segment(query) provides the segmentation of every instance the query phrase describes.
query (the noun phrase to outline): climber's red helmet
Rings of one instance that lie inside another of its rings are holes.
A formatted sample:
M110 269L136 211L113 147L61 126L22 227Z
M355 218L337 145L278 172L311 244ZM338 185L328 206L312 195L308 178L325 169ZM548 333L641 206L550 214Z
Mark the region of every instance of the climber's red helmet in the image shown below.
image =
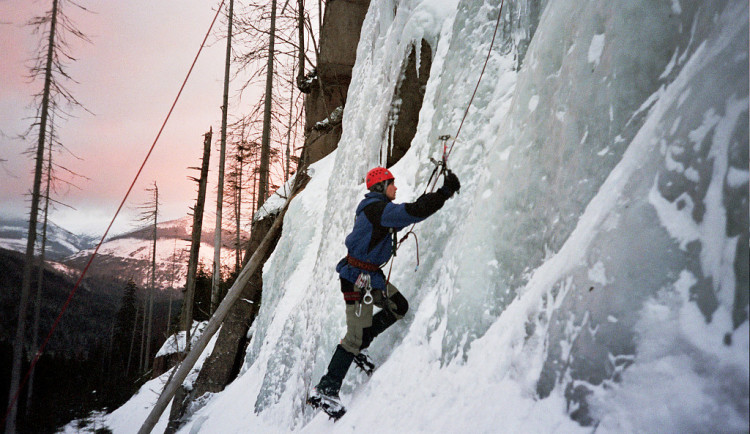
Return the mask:
M392 173L388 169L381 167L377 167L372 169L367 173L366 180L366 185L369 190L374 186L382 182L395 179Z

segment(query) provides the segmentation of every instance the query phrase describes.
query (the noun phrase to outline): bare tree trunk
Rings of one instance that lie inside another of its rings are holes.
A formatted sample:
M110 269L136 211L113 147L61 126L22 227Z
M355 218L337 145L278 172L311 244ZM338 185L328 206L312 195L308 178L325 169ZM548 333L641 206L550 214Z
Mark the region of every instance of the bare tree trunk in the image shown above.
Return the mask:
M151 265L151 277L149 295L147 332L146 335L146 350L145 352L146 362L145 366L148 370L151 357L151 347L152 335L153 313L154 295L155 287L156 255L157 232L158 216L158 187L154 181L154 211L153 236L152 258Z
M245 134L244 121L241 136L240 145L238 149L237 160L237 167L235 171L236 178L235 183L235 221L236 225L235 244L235 273L238 274L240 269L242 255L241 254L241 222L242 200L242 182L244 165L245 151L245 143L244 134Z
M112 361L112 357L114 342L114 337L115 327L117 320L116 314L112 319L112 325L110 331L110 337L106 355L105 359L106 361L106 371L104 368L102 373L105 379L107 388L111 384L111 380L114 376L112 374L111 369ZM118 372L118 375L122 374Z
M263 124L261 154L260 169L260 185L258 199L258 209L262 206L269 193L269 176L270 154L270 138L271 118L273 78L274 50L276 19L276 0L271 0L271 22L269 40L269 50L265 94L264 120Z
M212 284L210 310L210 315L214 312L219 303L220 295L219 285L221 280L221 237L222 219L224 175L227 127L228 103L229 79L231 52L232 29L233 17L233 7L234 1L230 0L229 5L227 42L226 53L223 96L222 115L221 139L219 163L219 174L217 196L217 202L216 221L214 237L214 251Z
M241 360L247 341L247 332L252 324L258 309L262 292L262 271L259 267L250 278L242 290L241 298L247 302L237 303L231 307L221 329L212 353L207 359L196 380L189 398L195 399L207 392L220 392L236 376L241 366ZM275 216L270 216L253 223L252 235L248 248L248 258L255 251L275 221ZM263 256L261 261L265 262L272 252L278 238L277 236Z
M195 279L197 268L205 198L210 154L210 149L212 134L211 128L204 136L204 150L201 169L201 174L199 181L198 198L194 210L192 234L185 295L183 302L182 317L183 315L183 327L186 332L186 351L189 351L190 345L190 335L192 326L193 314L193 304L195 288Z
M52 76L53 51L55 42L55 31L57 22L58 0L53 0L45 73L45 78L40 117L39 135L37 145L31 207L29 221L27 242L18 315L18 321L15 338L13 342L13 353L11 375L8 400L9 408L6 419L5 432L11 434L16 432L17 402L20 391L20 375L24 346L26 314L31 287L31 278L33 265L36 234L37 219L39 208L44 147L46 136L46 128L50 99L50 91Z
M296 78L297 86L301 86L305 78L305 52L304 29L304 0L298 0L298 36L299 40L298 47L298 73Z
M241 258L241 238L240 234L241 228L241 200L242 162L238 161L238 168L239 171L236 175L236 181L237 185L235 188L235 257L235 273L239 273Z
M141 337L139 357L139 371L140 373L144 372L145 348L146 324L146 319L148 315L148 294L145 293L143 303L143 314L141 328ZM145 290L148 291L148 289Z
M290 144L292 132L293 119L294 105L294 87L292 87L290 97L290 107L286 146L286 159L285 176L284 181L287 182L289 178L290 170L290 158L291 154L290 149Z
M259 159L256 151L256 155L254 155L253 166L253 176L252 197L252 201L251 218L254 217L255 213L257 209L258 198L259 170L258 171Z
M41 311L41 306L44 277L45 256L47 236L48 215L50 197L50 187L52 175L52 142L51 137L48 145L47 172L45 200L43 215L42 234L38 273L37 276L37 286L34 310L34 320L32 328L32 343L30 355L34 358L38 350L38 340ZM35 370L32 366L29 376L27 389L26 410L26 414L29 414L32 403L33 390Z
M169 329L171 324L172 308L173 297L174 285L175 269L176 253L176 238L174 241L171 270L170 275L169 297L168 314L168 318L167 322L166 335L165 337L169 337L170 333Z

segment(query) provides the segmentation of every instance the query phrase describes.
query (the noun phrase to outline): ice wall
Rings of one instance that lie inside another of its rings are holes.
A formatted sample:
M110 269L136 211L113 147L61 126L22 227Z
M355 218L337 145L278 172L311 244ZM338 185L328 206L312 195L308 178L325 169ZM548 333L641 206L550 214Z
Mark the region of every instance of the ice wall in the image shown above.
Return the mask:
M345 329L344 310L334 266L345 253L343 241L353 222L353 210L364 192L363 177L387 144L388 111L411 45L426 39L435 52L418 127L411 149L394 168L400 201L414 200L424 189L433 167L427 158L441 155L440 134L455 134L487 54L500 1L405 0L372 2L364 23L343 121L343 135L337 151L312 167L312 181L286 214L282 238L264 270L264 299L241 376L197 414L185 430L227 433L245 428L312 431L447 432L653 431L742 432L748 429L748 9L747 1L506 1L499 34L482 82L448 162L462 180L462 191L432 218L418 225L420 267L415 273L416 244L406 241L393 264L392 280L411 302L408 316L373 342L371 353L381 366L371 379L351 370L342 390L349 413L335 425L304 406L305 394L319 379Z

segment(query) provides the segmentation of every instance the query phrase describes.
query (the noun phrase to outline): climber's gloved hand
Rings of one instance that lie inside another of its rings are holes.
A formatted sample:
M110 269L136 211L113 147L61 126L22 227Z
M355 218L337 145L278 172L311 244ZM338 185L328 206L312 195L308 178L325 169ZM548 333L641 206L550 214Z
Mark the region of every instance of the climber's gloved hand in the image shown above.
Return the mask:
M453 194L459 192L461 186L458 178L451 170L447 170L444 177L444 181L443 185L439 190L448 197L452 197Z

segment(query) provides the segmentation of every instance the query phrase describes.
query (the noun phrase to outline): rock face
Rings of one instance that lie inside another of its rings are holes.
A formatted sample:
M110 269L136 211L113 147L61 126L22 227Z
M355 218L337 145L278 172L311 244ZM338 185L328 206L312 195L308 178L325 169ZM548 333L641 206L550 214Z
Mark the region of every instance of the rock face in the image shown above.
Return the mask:
M326 6L320 38L320 54L316 68L317 76L306 99L306 121L305 125L306 145L302 158L304 162L310 164L323 158L336 148L341 135L340 116L337 121L327 123L325 128L315 129L316 123L326 120L336 108L344 105L350 81L362 24L369 6L369 0L329 0Z
M412 45L404 70L398 83L389 114L388 129L388 147L386 159L387 168L393 166L408 150L415 135L419 119L419 113L421 109L432 62L432 54L431 47L426 40L421 40L418 48ZM420 53L420 58L418 64L416 56L417 49Z

